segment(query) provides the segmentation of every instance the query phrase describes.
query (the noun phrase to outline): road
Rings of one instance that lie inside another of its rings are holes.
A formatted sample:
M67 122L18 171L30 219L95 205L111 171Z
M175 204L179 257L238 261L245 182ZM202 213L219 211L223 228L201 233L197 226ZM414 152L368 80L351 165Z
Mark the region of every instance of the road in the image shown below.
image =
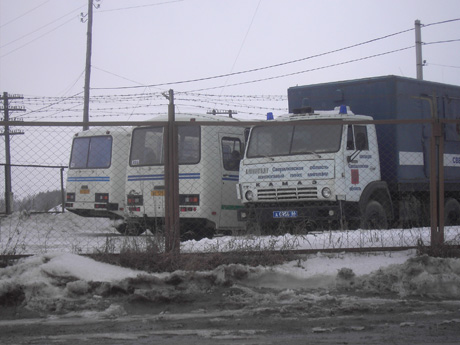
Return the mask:
M54 305L55 311L44 315L17 307L5 307L0 310L0 344L71 344L75 345L92 344L102 345L129 344L161 344L166 345L195 344L210 345L223 344L260 345L314 344L460 344L460 301L443 301L421 298L402 299L391 295L381 296L352 293L319 291L313 292L286 291L280 292L265 288L253 289L242 286L221 287L199 294L170 299L165 297L153 299L142 298L140 294L114 294L107 298L94 297L91 301L92 309L79 311L78 305L74 306L75 312L67 312L71 306L60 307L67 313L61 314L59 304ZM90 302L73 300L73 304L84 303L87 309Z

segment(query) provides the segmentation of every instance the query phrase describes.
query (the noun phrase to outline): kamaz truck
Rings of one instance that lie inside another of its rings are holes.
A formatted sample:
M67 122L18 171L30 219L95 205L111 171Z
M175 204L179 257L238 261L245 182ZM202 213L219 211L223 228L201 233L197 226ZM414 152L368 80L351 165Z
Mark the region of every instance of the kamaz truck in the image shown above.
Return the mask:
M432 120L453 120L442 124L443 146L445 206L445 225L460 224L460 124L454 120L460 120L460 87L393 76L382 77L288 88L289 114L252 127L244 156L241 162L237 194L245 207L239 211L239 219L246 220L248 229L257 228L263 232L278 231L282 225L291 223L302 229L366 228L375 229L397 227L430 226L430 174L440 174L430 166L431 156ZM376 126L372 120L390 120ZM404 120L395 125L391 120ZM293 229L292 224L285 229Z

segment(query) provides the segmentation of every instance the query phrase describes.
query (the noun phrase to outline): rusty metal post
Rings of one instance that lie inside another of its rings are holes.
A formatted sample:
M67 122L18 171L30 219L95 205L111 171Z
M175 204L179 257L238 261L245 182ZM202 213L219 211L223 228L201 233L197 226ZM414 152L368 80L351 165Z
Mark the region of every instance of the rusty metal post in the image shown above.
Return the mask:
M430 189L431 211L431 245L441 245L444 241L444 166L443 157L444 153L443 126L437 119L434 119L432 126L432 136L430 140Z
M65 209L66 193L64 185L64 167L61 167L60 169L60 173L61 191L61 212L64 213L65 213Z
M180 239L179 216L178 161L177 129L175 123L174 94L173 90L169 90L168 123L164 130L165 164L165 247L165 252L177 254L180 252Z
M439 122L438 137L437 136L438 143L438 189L438 231L437 235L438 235L437 241L438 245L444 244L444 224L445 220L444 213L445 213L444 208L445 204L444 197L445 193L444 176L444 124L440 123Z
M436 245L438 236L437 235L438 213L438 209L437 178L437 166L438 168L437 160L436 139L435 132L436 120L433 120L432 125L432 134L430 140L430 204L431 243L432 246Z

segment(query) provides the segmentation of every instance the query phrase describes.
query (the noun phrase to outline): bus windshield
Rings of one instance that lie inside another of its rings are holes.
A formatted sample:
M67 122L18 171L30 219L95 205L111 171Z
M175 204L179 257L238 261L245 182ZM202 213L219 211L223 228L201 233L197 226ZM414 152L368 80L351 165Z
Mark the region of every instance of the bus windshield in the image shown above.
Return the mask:
M132 141L129 161L131 166L140 166L163 165L164 161L163 134L164 127L142 127L133 130ZM195 164L199 162L200 158L200 126L178 126L178 144L179 164Z
M307 154L337 152L340 148L342 133L342 125L320 125L298 124L289 124L291 125L269 126L257 126L252 128L250 138L248 143L247 158Z
M100 168L106 168L110 167L112 150L112 136L96 136L94 137L83 137L75 138L73 142L70 163L70 169Z

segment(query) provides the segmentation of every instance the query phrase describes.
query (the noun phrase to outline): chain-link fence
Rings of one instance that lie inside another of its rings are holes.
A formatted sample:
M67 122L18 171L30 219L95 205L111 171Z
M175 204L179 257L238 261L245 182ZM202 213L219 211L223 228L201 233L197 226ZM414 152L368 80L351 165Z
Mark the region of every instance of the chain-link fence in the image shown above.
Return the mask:
M460 120L442 120L380 121L332 112L320 115L299 115L258 122L240 121L228 117L189 115L176 115L175 133L175 150L169 146L167 117L159 117L157 121L140 124L118 123L94 124L89 131L80 131L82 124L44 124L20 123L28 130L11 142L11 189L14 194L12 214L5 214L0 221L0 255L33 254L54 251L69 251L77 253L117 252L126 247L165 249L165 240L174 229L180 240L180 251L330 250L335 249L404 248L443 242L460 244ZM65 181L65 213L35 214L31 211L62 210L61 170ZM178 212L178 227L168 222L170 212ZM7 194L7 186L2 186L2 212ZM5 149L2 145L0 157L4 165ZM41 168L36 165L50 165L57 168Z

